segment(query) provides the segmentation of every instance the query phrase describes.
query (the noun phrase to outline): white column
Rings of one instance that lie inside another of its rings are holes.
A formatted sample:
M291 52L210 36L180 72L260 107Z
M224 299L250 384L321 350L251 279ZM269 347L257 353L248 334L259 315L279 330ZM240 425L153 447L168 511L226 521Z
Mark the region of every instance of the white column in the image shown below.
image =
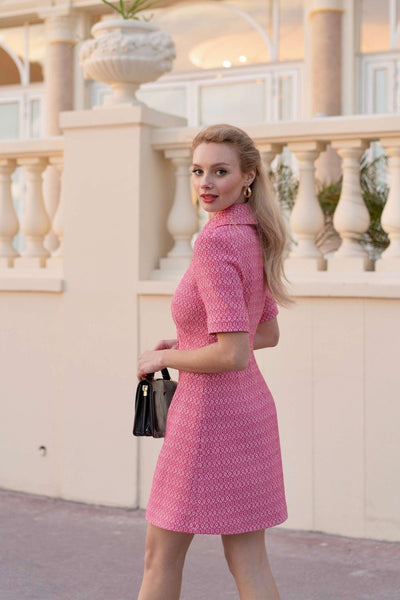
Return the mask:
M381 259L376 262L376 271L400 272L400 139L395 140L381 140L382 145L384 146L389 157L390 183L390 189L387 201L382 214L381 219L382 228L389 234L390 244L383 253Z
M58 206L52 222L52 228L58 239L59 245L52 253L51 257L47 260L46 267L59 267L62 265L64 236L64 210L63 187L62 179L63 167L63 156L51 157L49 163L57 168L59 176L59 197Z
M314 271L326 269L326 261L316 245L315 241L318 234L324 227L324 216L316 194L315 169L314 162L325 148L325 144L318 142L298 143L290 143L288 147L295 155L299 163L299 187L295 203L290 218L291 231L295 234L297 241L285 263L285 268L289 271Z
M370 222L370 217L362 196L360 182L360 159L368 144L363 140L339 140L332 143L333 148L337 149L339 155L342 159L342 168L343 178L341 195L334 215L333 222L335 229L342 238L342 244L329 261L328 269L336 271L356 272L373 270L374 263L360 243L362 236L368 229Z
M44 7L38 11L39 16L45 19L46 27L46 57L45 80L46 102L46 129L47 135L60 135L59 116L61 111L73 109L74 103L74 46L77 40L75 29L75 15L64 2L64 6Z
M167 229L173 238L174 242L173 247L166 257L161 259L160 264L160 268L154 271L152 275L152 279L162 279L166 280L178 277L187 269L192 257L192 250L191 241L193 236L198 230L199 225L197 212L192 200L192 194L190 182L190 174L191 154L189 149L181 149L177 150L165 150L165 157L170 160L174 167L176 180L174 202L166 223Z
M27 193L25 209L21 222L21 229L25 235L26 241L26 246L21 256L15 260L15 268L44 267L49 253L44 246L44 238L50 229L51 223L45 208L43 197L43 179L42 175L47 165L47 159L41 158L23 158L18 160L18 164L24 167L27 174Z
M19 228L19 224L12 200L12 174L16 166L16 161L11 159L0 159L0 267L12 267L14 263L14 258L19 255L12 244L13 238L18 232Z

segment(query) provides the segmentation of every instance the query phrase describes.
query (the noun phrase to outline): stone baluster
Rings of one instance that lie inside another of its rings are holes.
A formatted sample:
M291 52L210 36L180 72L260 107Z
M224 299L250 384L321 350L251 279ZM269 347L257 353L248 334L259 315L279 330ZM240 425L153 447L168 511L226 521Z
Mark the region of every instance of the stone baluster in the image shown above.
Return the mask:
M267 143L269 144L265 144L257 145L258 150L259 150L264 167L268 178L268 182L270 183L270 177L272 170L272 163L274 159L282 153L284 147L283 144ZM281 205L280 207L284 218L287 230L287 235L289 241L292 238L290 228L290 209ZM289 243L286 250L285 259L289 252L290 248Z
M176 182L175 193L173 205L167 220L167 228L174 240L174 246L165 258L162 258L160 262L160 268L154 271L152 277L154 279L174 279L182 274L186 269L191 261L192 253L191 241L194 234L198 231L199 225L197 212L193 204L192 199L190 180L190 173L191 155L189 149L180 149L178 150L165 150L165 157L170 160L174 167Z
M256 145L259 151L267 174L269 176L271 169L271 164L274 159L277 155L281 154L284 145L280 144L269 143L267 144Z
M390 244L383 253L380 260L376 261L376 271L386 271L399 273L400 269L400 139L395 140L381 140L382 144L385 148L389 158L390 182L390 189L387 201L381 217L381 223L383 230L389 234Z
M47 159L41 158L22 158L18 160L18 164L24 167L27 177L27 193L25 209L21 221L21 230L25 234L26 242L26 246L21 256L15 260L15 268L45 267L46 259L49 255L49 253L44 246L44 240L46 235L50 229L51 223L45 208L43 196L43 172L47 165Z
M343 240L339 248L329 260L328 270L339 271L368 271L373 270L373 262L360 243L362 236L368 229L370 221L370 217L362 196L360 182L360 158L369 144L363 140L340 140L332 142L332 147L337 149L339 155L342 159L342 170L343 178L341 195L334 214L333 222L335 229Z
M13 238L18 233L19 227L18 219L14 208L12 196L12 174L16 166L16 161L11 159L0 159L0 267L13 267L15 257L19 255L12 244Z
M325 143L317 142L301 142L290 144L289 148L295 155L299 163L299 187L295 203L290 218L290 226L297 239L297 245L293 247L288 258L285 263L285 268L289 271L309 271L326 270L326 261L316 245L315 241L318 234L324 226L324 216L316 194L315 168L314 164L319 155L325 148Z
M52 228L58 239L59 243L58 247L53 251L51 257L47 260L46 267L61 266L62 262L64 247L63 249L64 239L64 210L63 187L62 175L63 173L63 156L58 156L56 157L51 157L49 161L51 165L57 168L59 175L59 199L57 209L54 216L52 224Z

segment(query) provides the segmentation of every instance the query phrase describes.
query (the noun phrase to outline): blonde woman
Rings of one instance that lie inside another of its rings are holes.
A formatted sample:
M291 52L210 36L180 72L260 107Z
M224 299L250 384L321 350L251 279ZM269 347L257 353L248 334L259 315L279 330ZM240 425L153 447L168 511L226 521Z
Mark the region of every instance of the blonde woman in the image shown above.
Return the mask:
M169 367L179 370L179 383L169 411L165 440L159 456L146 515L148 522L144 574L138 600L179 600L184 560L194 534L221 534L227 562L236 583L241 600L279 600L279 595L269 566L265 544L265 529L283 522L287 517L277 420L274 401L255 360L254 350L278 344L277 303L284 304L290 302L283 284L283 255L286 244L285 227L277 204L269 191L259 152L245 131L228 125L214 125L200 132L193 141L192 183L201 205L211 218L196 239L192 263L179 284L172 301L172 313L177 329L178 340L161 340L154 350L144 352L139 358L138 377Z

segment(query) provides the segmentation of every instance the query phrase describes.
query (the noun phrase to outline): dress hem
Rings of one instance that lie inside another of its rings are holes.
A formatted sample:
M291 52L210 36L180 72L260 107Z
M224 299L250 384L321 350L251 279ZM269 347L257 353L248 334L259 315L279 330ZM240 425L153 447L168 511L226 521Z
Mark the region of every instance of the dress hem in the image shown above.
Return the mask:
M275 521L271 521L264 525L255 525L254 527L250 528L234 530L213 531L200 527L189 527L185 528L177 527L166 527L159 524L149 517L145 516L147 522L159 528L180 533L194 534L199 535L235 535L268 529L280 525L286 521L288 517L287 515L283 518L278 519Z

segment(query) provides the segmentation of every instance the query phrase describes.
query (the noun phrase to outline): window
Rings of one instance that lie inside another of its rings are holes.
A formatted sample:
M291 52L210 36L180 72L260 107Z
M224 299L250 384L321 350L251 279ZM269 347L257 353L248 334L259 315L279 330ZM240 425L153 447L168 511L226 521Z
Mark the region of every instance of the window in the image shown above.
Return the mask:
M186 92L184 88L163 86L163 87L151 89L140 89L137 93L137 98L145 103L153 109L168 113L177 116L186 117Z
M373 76L373 92L374 96L373 101L373 112L378 114L388 112L388 74L387 69L383 68L374 69Z
M215 86L205 86L200 89L200 124L205 125L217 122L246 123L255 123L265 121L264 96L264 81L246 81Z
M11 85L26 84L34 82L42 82L44 78L45 42L44 27L43 23L18 27L13 27L5 28L0 30L0 61L1 65L0 76L0 85Z
M19 100L4 101L0 101L0 140L13 139L18 139L20 136L20 104Z

